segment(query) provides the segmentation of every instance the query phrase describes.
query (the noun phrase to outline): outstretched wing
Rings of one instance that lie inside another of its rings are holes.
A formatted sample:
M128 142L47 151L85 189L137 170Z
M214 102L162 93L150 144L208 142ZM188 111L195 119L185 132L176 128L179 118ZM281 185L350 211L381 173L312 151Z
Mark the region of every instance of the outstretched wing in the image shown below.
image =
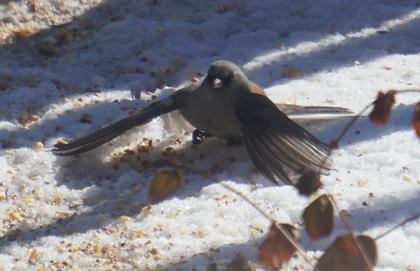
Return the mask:
M236 113L242 127L244 143L254 164L267 178L276 183L280 181L289 184L294 184L286 173L285 168L291 169L298 173L303 173L308 170L319 170L325 168L323 162L327 155L329 149L328 145L318 139L289 118L277 108L275 104L266 97L261 95L250 93L243 93L236 101L235 107Z
M95 148L109 141L122 134L133 127L145 124L152 120L152 119L161 115L183 107L183 101L184 95L187 95L193 88L187 87L177 91L168 97L164 99L154 102L136 114L125 118L112 124L106 126L96 131L82 137L74 140L66 144L54 144L52 151L55 155L62 156L70 156L86 152Z

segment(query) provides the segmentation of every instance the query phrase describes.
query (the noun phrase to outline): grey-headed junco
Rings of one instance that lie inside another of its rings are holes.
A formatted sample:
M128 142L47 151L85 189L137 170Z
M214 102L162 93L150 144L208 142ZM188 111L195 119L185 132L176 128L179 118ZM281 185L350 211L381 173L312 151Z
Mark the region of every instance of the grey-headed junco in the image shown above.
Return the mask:
M311 107L280 105L276 106L266 95L263 89L248 79L238 66L231 62L222 60L212 63L205 78L199 83L182 88L166 98L152 103L137 114L125 118L117 122L104 127L92 133L65 144L55 144L52 151L57 155L68 156L86 152L107 142L136 126L145 124L154 118L163 114L178 110L186 120L200 131L213 136L236 141L243 141L254 165L270 180L276 183L283 182L289 184L293 184L285 170L287 168L299 173L303 173L309 170L317 171L323 168L323 161L327 154L329 146L318 139L295 122L285 115L291 113L298 114L306 111L338 113L350 113L347 109L336 107Z

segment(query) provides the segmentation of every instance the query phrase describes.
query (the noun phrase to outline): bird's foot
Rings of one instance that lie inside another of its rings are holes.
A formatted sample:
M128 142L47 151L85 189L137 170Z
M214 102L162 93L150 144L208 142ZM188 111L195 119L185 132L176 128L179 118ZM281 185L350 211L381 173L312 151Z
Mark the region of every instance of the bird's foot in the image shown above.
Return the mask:
M211 135L203 131L196 129L195 129L192 134L192 143L195 144L201 144L203 142L205 138L210 137L211 137Z

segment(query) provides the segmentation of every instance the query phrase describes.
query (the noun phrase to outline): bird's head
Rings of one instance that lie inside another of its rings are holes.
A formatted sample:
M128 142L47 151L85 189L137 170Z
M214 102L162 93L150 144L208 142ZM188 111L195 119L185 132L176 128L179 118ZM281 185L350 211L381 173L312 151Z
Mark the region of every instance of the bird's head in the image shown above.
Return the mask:
M216 61L211 64L208 71L206 79L207 83L215 90L222 90L227 87L231 86L236 81L243 81L242 78L245 79L245 76L239 67L233 63L229 61L223 60L219 60L221 61Z

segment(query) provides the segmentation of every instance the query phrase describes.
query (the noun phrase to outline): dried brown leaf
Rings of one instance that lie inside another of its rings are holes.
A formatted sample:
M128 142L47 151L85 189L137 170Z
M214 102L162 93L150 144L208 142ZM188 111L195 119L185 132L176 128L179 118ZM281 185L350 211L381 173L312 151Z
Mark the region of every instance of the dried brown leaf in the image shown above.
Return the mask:
M374 103L374 107L371 113L369 114L369 118L372 123L377 126L380 127L384 126L389 120L391 112L392 107L395 103L395 96L396 92L392 90L389 91L385 93L381 91L378 92L377 98Z
M180 188L184 182L180 172L175 169L168 169L160 171L157 175L156 174L153 178L150 185L148 197L153 202L161 200L176 192Z
M272 223L268 236L258 248L258 258L261 265L268 269L274 270L278 269L293 256L297 249L282 232L278 227L282 227L283 231L287 232L290 237L297 241L299 239L299 235L297 229L293 226L289 224L278 224Z
M337 237L334 241L326 250L325 252L319 260L316 266L315 270L320 271L334 271L338 270L343 271L352 271L356 270L361 271L372 271L377 261L378 256L375 242L371 237L364 235L357 235L355 239L351 235L347 234ZM356 238L362 250L363 254L360 251L359 247L356 242ZM369 264L366 263L367 260Z
M303 219L306 226L306 230L309 236L313 240L317 240L321 238L329 236L333 229L334 225L334 208L327 194L323 194L312 202L310 205L305 208L303 215Z

